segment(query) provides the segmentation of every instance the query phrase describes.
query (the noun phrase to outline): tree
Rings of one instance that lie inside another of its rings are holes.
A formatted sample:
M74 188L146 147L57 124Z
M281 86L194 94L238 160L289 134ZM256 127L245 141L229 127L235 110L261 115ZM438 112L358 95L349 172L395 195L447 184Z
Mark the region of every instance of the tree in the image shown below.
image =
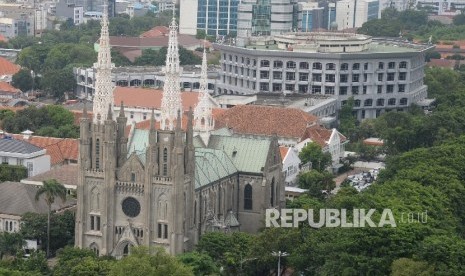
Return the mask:
M208 255L204 253L200 253L196 251L185 253L177 256L180 261L186 265L192 268L194 275L213 275L218 274L219 270L212 258Z
M392 264L391 269L392 271L391 276L407 276L414 275L423 276L434 275L434 269L427 262L421 261L417 261L407 258L402 258L395 260Z
M109 276L126 276L129 271L134 275L171 275L184 276L193 275L193 274L190 268L182 263L174 257L167 254L163 248L154 248L149 251L149 249L144 247L134 247L129 256L114 263L109 272Z
M327 194L334 189L336 185L333 179L333 175L325 171L321 172L314 170L309 171L299 175L298 184L299 182L299 187L304 189L308 189L308 194L319 199L323 199L325 197L324 190Z
M36 193L35 200L38 201L44 194L44 199L48 207L47 218L47 247L46 251L47 253L47 257L50 257L50 225L51 205L55 202L55 198L58 197L63 201L67 200L66 199L67 192L65 187L54 179L50 180L43 181L43 186L40 187Z
M342 106L340 111L339 112L339 129L344 135L350 139L354 131L355 133L357 120L353 113L353 109L355 104L354 98L350 97L347 101L345 105Z
M23 236L18 233L14 233L4 232L0 234L0 260L6 255L13 256L20 250L21 250L25 242L23 238Z
M19 181L25 178L27 178L28 172L27 173L27 168L21 165L17 165L1 164L0 167L0 180L1 182L8 181Z
M453 18L453 24L456 25L465 25L465 14L461 13L462 14L455 15Z
M312 168L318 171L323 171L330 165L332 161L330 153L327 152L323 153L321 146L320 146L314 142L311 142L306 145L299 154L299 157L302 163L302 164L306 164L307 162L311 162L312 166Z
M45 90L53 96L59 98L64 98L64 93L67 92L73 91L76 81L73 74L71 70L55 69L57 70L50 70L45 73L42 80L42 86L44 90Z
M33 79L29 70L25 69L22 69L16 73L12 78L12 85L17 88L24 92L31 90L33 81Z

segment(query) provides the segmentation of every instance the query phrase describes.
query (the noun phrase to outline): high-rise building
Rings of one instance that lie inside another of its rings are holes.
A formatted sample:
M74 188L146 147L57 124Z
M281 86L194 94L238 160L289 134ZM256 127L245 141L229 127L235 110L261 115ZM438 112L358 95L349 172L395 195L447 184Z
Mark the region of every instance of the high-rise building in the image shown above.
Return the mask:
M190 34L195 35L199 29L212 36L219 36L234 35L236 34L237 18L237 9L239 0L180 0L180 34Z
M280 34L287 32L296 31L300 28L302 19L301 16L301 7L296 0L245 0L240 3L238 8L237 31L237 45L242 45L246 44L249 38L255 36L266 36Z
M366 21L379 18L379 0L342 0L337 2L336 3L336 20L339 30L358 28L362 26Z
M301 31L305 32L309 32L315 30L328 27L324 25L324 7L320 7L318 3L314 2L310 2L308 3L301 3L302 7L302 16Z

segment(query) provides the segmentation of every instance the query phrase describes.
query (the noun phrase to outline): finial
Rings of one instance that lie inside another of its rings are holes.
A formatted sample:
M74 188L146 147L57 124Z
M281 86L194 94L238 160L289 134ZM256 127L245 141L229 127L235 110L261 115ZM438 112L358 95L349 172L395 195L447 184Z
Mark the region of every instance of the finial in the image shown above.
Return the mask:
M113 120L112 108L111 104L109 104L108 111L107 120Z
M177 114L176 125L176 129L180 130L181 128L181 119L182 121L181 115L181 111L182 110L178 109Z

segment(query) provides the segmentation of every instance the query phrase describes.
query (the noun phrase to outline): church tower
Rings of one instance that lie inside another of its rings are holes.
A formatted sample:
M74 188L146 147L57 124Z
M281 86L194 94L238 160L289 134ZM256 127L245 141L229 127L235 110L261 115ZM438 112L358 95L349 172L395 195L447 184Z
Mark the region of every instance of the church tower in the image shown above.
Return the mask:
M182 120L182 118L178 116L178 111L182 110L180 83L180 76L182 71L180 66L177 31L178 27L173 13L172 21L169 27L169 39L166 58L166 62L164 70L165 75L165 79L163 91L163 96L161 106L161 129L173 130L177 119Z
M131 253L131 248L135 246L162 246L171 254L177 254L191 249L197 235L192 217L195 213L193 205L195 178L194 173L193 114L189 111L186 132L182 128L182 109L179 84L180 68L175 19L171 22L169 45L165 72L166 76L162 104L162 115L161 130L156 130L153 110L149 130L133 130L147 139L128 147L128 140L125 134L127 119L124 114L124 107L122 102L120 112L115 121L113 117L113 85L111 79L111 61L108 34L108 10L104 8L98 62L94 65L97 71L92 120L88 115L85 107L80 124L79 172L78 178L75 246L82 248L90 248L100 255L109 255L120 258Z
M208 71L206 52L204 47L203 56L201 70L201 74L199 92L199 100L197 105L194 110L194 118L195 124L194 129L196 134L199 134L205 143L208 144L208 140L210 135L210 131L213 130L214 124L212 113L212 106L208 89L208 80L207 69Z

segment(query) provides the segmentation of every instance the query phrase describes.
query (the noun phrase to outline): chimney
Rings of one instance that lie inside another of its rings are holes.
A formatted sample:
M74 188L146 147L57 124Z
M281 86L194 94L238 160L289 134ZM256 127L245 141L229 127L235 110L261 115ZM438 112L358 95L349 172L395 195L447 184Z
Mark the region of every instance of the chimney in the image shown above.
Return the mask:
M34 132L31 131L27 129L28 130L26 130L20 133L23 134L23 139L25 140L29 140L29 139Z

